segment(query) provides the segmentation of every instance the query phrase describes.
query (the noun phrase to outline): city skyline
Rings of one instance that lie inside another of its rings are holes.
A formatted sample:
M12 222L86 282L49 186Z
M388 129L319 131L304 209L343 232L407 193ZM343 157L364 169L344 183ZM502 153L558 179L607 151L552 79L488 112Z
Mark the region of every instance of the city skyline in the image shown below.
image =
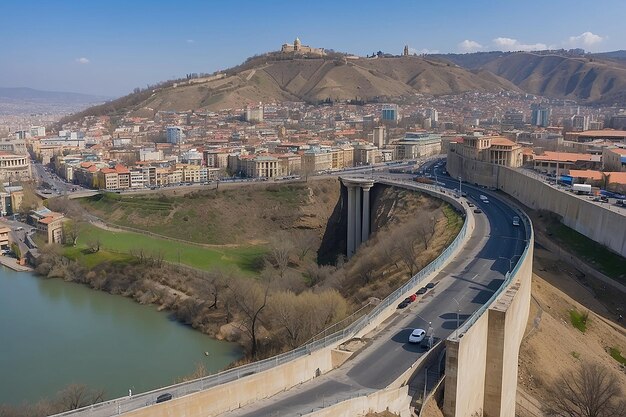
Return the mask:
M165 7L166 3L139 1L127 6L118 0L96 5L64 1L51 4L43 1L17 2L0 6L3 15L10 17L0 30L0 36L6 40L0 47L4 63L0 70L3 87L27 87L55 91L66 91L111 96L125 95L135 88L196 72L210 73L237 65L252 55L279 50L283 43L292 41L297 35L307 45L362 55L378 51L400 55L404 44L408 45L410 53L459 53L498 50L503 51L582 48L591 52L625 49L620 40L626 37L626 29L618 21L626 10L626 4L615 0L600 2L602 6L587 10L562 0L545 3L534 1L516 4L492 4L485 0L471 2L447 1L428 5L404 1L395 2L392 10L382 10L380 2L317 2L314 11L299 3L282 1L270 4L244 1L236 4L209 4L193 1L175 9Z

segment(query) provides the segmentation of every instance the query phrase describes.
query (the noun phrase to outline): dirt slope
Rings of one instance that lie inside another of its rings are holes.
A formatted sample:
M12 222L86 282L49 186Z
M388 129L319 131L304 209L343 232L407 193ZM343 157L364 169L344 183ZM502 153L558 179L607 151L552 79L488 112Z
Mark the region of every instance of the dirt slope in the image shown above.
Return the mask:
M557 260L548 252L539 249L535 255L531 308L526 334L521 346L519 361L518 411L520 416L537 415L525 409L539 407L546 395L546 389L559 374L575 369L583 361L594 362L610 368L626 392L626 374L618 362L609 355L607 349L613 347L619 349L622 353L626 352L626 330L596 314L592 310L603 311L604 307L599 303L587 289L569 277L573 270ZM569 312L572 308L580 312L590 311L587 331L583 333L571 325ZM582 305L551 284L566 286L569 293L586 304Z

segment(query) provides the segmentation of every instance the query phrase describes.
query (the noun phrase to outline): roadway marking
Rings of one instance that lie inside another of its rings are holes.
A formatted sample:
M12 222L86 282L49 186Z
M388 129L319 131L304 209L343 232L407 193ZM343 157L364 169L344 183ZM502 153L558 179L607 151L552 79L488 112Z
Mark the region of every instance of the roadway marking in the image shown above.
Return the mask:
M479 275L480 274L475 274L473 278L470 279L473 281L479 276Z

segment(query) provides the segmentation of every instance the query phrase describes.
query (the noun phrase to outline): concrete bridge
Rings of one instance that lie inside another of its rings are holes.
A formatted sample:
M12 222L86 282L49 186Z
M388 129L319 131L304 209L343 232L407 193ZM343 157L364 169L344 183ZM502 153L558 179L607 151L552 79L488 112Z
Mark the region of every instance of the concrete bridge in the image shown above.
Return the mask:
M319 404L304 414L314 416L354 416L387 409L408 417L411 398L410 383L432 356L405 351L401 354L388 354L398 348L397 337L404 341L403 331L397 327L416 319L410 315L401 319L395 313L399 301L433 279L439 280L438 293L420 314L441 317L456 309L451 303L464 294L468 291L474 291L462 306L482 306L444 342L447 351L444 408L445 417L495 416L514 417L517 380L517 356L529 309L533 243L532 226L524 214L493 197L490 206L482 208L488 216L475 218L466 201L439 187L383 179L340 178L347 191L347 253L352 255L370 234L370 189L377 183L424 192L442 199L465 213L465 222L459 235L440 256L379 304L372 312L359 318L347 328L288 353L187 383L180 384L127 398L118 399L60 415L108 416L125 413L130 416L214 416L229 412L234 415L247 416L285 414L284 405L309 400L319 403L320 395L337 397L333 404ZM398 336L380 339L374 347L346 363L353 354L340 348L343 342L372 332L398 332ZM520 216L523 221L523 236L519 235L514 244L489 231L496 229L500 233L522 233L511 229L510 218L499 218L503 212ZM520 257L514 268L498 263L499 254ZM154 404L155 397L166 392L173 394L174 399L160 404ZM259 401L279 395L285 400L272 399L269 406L260 406ZM467 191L476 201L483 191L469 187ZM339 377L331 376L348 365L352 366ZM445 318L436 325L444 329L448 322ZM519 241L525 242L522 251L517 254ZM478 286L489 290L469 290ZM295 391L289 389L296 386L302 387Z

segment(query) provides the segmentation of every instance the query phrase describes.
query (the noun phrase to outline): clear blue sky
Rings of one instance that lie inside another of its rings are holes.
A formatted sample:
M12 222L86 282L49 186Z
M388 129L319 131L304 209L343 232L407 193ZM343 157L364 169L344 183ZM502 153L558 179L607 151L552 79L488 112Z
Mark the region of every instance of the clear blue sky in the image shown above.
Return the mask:
M503 0L441 0L437 1L403 0L350 1L330 0L303 1L245 0L226 1L94 0L50 0L46 1L2 0L0 4L0 87L24 86L46 90L69 91L116 96L130 92L133 88L194 72L211 72L238 64L251 55L279 49L282 43L291 42L297 36L307 45L364 55L377 50L399 54L406 43L415 52L463 52L481 50L509 50L582 47L590 52L626 49L626 0L577 1L567 0L529 0L512 2Z

